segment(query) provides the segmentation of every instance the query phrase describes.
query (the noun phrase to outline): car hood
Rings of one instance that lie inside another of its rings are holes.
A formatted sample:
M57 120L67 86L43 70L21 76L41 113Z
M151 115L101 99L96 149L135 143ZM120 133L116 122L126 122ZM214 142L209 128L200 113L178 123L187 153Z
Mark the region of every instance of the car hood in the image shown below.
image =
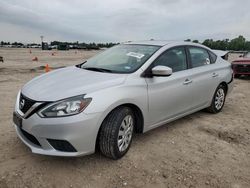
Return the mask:
M27 83L21 90L22 94L31 99L37 101L54 101L78 95L85 94L109 87L115 86L121 84L125 81L126 74L117 74L98 72L83 69L72 66L73 67L68 67L56 70L42 75L35 78Z

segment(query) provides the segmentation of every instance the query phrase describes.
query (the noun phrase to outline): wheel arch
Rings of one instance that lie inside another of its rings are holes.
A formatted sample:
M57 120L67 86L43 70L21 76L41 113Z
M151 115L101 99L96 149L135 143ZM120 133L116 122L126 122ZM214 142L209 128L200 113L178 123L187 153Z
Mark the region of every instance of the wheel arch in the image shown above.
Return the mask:
M219 83L221 84L218 84L224 86L226 90L226 95L228 91L228 86L226 82L222 81L224 82Z
M136 105L132 103L124 103L119 105L114 108L111 108L113 109L109 111L103 120L100 127L99 128L98 133L96 139L95 147L97 150L98 146L98 141L103 121L105 121L105 120L111 112L118 108L123 107L128 107L132 109L134 113L135 117L136 125L135 129L135 133L143 133L144 127L144 117L141 109Z

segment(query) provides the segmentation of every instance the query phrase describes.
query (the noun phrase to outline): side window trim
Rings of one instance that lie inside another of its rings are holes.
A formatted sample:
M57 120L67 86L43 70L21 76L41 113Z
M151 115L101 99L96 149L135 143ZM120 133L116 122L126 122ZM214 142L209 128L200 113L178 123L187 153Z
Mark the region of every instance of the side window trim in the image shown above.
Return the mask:
M185 46L186 57L187 63L187 69L190 69L194 67L192 67L191 56L189 50L189 46Z

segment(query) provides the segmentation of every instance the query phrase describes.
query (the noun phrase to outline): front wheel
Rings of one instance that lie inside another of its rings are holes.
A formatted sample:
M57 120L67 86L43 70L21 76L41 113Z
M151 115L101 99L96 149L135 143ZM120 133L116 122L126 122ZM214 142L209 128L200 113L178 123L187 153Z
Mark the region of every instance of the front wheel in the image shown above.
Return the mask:
M213 97L212 103L211 104L209 108L208 106L208 111L212 113L217 113L221 111L224 105L226 96L226 90L225 86L221 85L220 84L217 88Z
M99 141L99 145L101 153L110 158L117 159L118 159L124 156L127 152L128 151L132 141L135 120L133 112L130 108L126 107L119 107L111 112L106 118L103 123L101 127Z

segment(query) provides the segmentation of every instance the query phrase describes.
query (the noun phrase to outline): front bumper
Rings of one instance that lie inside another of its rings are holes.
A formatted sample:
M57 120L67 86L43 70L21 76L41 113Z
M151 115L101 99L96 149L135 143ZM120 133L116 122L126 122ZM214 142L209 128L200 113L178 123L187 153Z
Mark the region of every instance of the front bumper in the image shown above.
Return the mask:
M72 116L67 117L53 118L42 118L35 114L28 118L22 120L22 127L15 126L16 131L19 138L31 149L33 153L46 155L59 156L80 156L89 154L94 153L95 149L96 140L99 128L101 123L99 121L101 117L101 113L97 113L89 114L82 113ZM66 151L60 151L51 144L50 140L54 140L65 141L71 144L75 150L70 152ZM33 136L38 142L38 144L29 138Z

